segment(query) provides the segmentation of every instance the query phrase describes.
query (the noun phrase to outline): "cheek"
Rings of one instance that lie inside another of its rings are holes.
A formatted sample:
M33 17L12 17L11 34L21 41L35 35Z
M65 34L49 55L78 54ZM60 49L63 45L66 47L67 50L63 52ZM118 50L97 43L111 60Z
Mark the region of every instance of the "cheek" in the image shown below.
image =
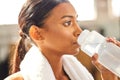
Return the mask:
M78 49L76 46L76 45L73 44L74 40L74 36L73 36L72 32L65 30L67 31L63 30L65 31L55 30L57 31L51 31L47 33L46 39L45 42L46 40L45 44L47 48L61 52L61 53L65 53L74 54L78 53L79 50Z
M48 42L52 45L59 47L63 47L68 46L66 47L70 46L71 42L72 44L73 39L72 38L73 36L71 32L69 31L67 31L63 30L65 31L55 30L53 32L52 30L49 34L48 32L47 40L50 40Z
M56 39L53 41L56 41L58 43L65 43L63 44L68 43L72 40L72 34L66 31L67 32L56 32L53 37L55 37L52 39Z
M66 43L70 43L72 40L73 35L72 34L70 31L61 31L63 32L56 33L56 40L57 40L65 44Z

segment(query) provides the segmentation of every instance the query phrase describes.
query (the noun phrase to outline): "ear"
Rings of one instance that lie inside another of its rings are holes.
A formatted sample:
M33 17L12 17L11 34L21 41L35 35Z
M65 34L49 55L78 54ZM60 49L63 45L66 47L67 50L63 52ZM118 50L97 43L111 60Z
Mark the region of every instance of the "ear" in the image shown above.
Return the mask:
M32 39L32 40L36 40L39 41L44 39L42 35L42 29L41 29L34 25L32 25L29 30L29 34Z

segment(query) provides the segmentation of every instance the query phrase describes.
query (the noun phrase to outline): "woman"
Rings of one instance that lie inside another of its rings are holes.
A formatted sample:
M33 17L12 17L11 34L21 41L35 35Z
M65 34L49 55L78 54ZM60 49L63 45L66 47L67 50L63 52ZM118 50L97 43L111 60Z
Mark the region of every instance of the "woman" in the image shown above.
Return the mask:
M82 30L78 25L76 20L77 18L77 14L75 10L68 0L28 0L24 5L20 13L19 18L19 24L21 31L20 30L21 39L19 43L13 58L12 68L11 71L12 75L6 78L5 80L93 80L93 78L89 72L86 69L73 55L79 53L79 49L80 47L77 42L78 34L79 36ZM94 56L93 57L93 63L101 72L103 80L117 80L117 77L112 73L100 65L97 61L97 55L96 55ZM25 42L27 42L26 39L28 36L32 41L34 44L27 53L27 49L28 50ZM103 76L107 74L105 73L109 74L107 76Z

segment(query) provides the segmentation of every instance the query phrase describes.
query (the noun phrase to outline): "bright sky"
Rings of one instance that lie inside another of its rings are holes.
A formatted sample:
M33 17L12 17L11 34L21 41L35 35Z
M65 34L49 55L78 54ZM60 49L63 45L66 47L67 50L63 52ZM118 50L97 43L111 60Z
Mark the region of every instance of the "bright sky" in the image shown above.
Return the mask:
M22 6L22 4L26 1L24 0L0 0L0 24L17 24L18 20L18 15ZM94 6L94 0L70 0L76 9L78 14L78 20L82 20L80 21L85 20L92 20L96 18L96 14ZM113 0L115 1L119 1L119 2L115 3L117 2L113 2L113 6L114 4L117 5L117 9L119 7L120 9L120 5L119 5L120 1L120 0ZM117 11L115 7L114 13L115 12L119 11L118 10Z

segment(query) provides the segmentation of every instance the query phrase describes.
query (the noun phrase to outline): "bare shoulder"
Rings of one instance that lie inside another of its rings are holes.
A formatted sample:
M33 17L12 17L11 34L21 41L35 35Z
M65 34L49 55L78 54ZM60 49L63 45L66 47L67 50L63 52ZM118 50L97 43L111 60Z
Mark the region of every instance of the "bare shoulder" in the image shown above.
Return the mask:
M22 74L20 72L16 72L18 73L15 73L11 75L4 79L5 80L24 80Z

